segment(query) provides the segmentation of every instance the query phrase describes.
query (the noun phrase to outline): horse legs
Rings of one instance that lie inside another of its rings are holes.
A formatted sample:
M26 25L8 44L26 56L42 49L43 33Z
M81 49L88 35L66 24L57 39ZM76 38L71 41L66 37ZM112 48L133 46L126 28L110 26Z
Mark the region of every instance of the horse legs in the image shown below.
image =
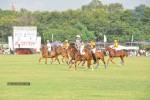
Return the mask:
M85 71L89 68L90 68L91 63L91 59L88 59L87 62L87 69L86 67ZM94 68L92 64L92 71L94 71Z
M114 58L113 57L109 60L114 64L115 64L113 61Z
M73 64L72 60L74 59L71 58L70 62L69 60L69 64L70 68L69 66L70 69L72 66L72 62Z
M122 67L124 64L124 59L123 58L125 57L120 57L121 58L121 62L120 63Z
M111 58L110 57L107 61L107 66L109 62Z
M53 62L53 58L51 58L51 63L50 64L54 63Z
M84 60L82 63L82 66L84 66L85 62Z
M102 60L104 64L104 68L106 69L106 63L104 59L105 58L101 59Z
M47 56L45 59L45 64L47 64Z
M76 65L77 61L75 59L74 65L75 63L75 69L74 69L76 72Z
M43 57L39 58L39 65L40 63L40 62Z
M67 57L65 57L65 61L69 66L69 58Z
M62 62L64 63L65 56L64 58L62 55Z
M58 58L58 56L55 57L58 62L59 65L60 63L60 62Z
M81 65L79 64L83 61L79 61L78 65Z
M99 59L97 59L95 68L97 69L99 65Z

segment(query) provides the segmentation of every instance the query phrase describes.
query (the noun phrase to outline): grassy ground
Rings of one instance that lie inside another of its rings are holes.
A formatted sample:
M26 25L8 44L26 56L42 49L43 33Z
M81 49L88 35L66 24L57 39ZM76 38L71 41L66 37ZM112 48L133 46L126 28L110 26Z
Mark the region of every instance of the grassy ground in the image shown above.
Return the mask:
M109 64L105 70L101 61L99 68L93 71L90 69L84 72L84 67L78 66L77 71L74 71L72 67L71 71L66 64L59 65L55 61L53 65L44 65L44 58L39 66L38 61L40 55L0 55L0 100L150 100L150 57L129 57L125 58L125 63L124 67L120 67L119 64L120 59L116 59L114 60L116 64ZM30 82L30 86L8 86L6 82ZM50 58L48 61L50 62Z

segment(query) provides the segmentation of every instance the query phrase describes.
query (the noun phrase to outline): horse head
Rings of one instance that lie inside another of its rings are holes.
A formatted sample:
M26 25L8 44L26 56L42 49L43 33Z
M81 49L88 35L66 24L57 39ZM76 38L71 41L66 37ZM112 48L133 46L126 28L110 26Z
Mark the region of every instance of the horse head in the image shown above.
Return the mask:
M78 51L75 45L71 46L70 47L71 53L77 53Z
M107 51L109 51L111 49L108 44L107 46L106 44L105 49Z

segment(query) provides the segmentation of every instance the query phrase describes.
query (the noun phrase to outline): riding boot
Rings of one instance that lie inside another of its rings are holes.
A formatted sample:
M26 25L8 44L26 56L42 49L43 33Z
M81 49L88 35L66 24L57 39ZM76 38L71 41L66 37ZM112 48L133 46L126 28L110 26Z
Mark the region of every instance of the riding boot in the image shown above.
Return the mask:
M93 61L94 59L94 65L96 62L96 57L94 53L92 53Z

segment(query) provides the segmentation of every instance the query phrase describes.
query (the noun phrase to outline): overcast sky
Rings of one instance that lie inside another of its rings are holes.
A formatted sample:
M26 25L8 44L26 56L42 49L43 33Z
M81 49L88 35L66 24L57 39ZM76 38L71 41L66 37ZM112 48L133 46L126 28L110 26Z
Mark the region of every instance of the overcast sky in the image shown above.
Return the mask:
M74 10L78 8L81 8L82 5L85 5L92 1L93 0L0 0L0 8L4 10L6 10L7 8L7 10L11 9L11 6L10 6L13 2L16 6L16 10L20 10L20 8L24 8L28 10L35 11L35 10L46 11L51 11L55 10L62 11L69 9L74 9ZM117 3L117 2L123 4L124 8L127 9L133 9L135 7L141 5L139 4L144 4L150 7L150 0L102 0L100 1L104 4Z

